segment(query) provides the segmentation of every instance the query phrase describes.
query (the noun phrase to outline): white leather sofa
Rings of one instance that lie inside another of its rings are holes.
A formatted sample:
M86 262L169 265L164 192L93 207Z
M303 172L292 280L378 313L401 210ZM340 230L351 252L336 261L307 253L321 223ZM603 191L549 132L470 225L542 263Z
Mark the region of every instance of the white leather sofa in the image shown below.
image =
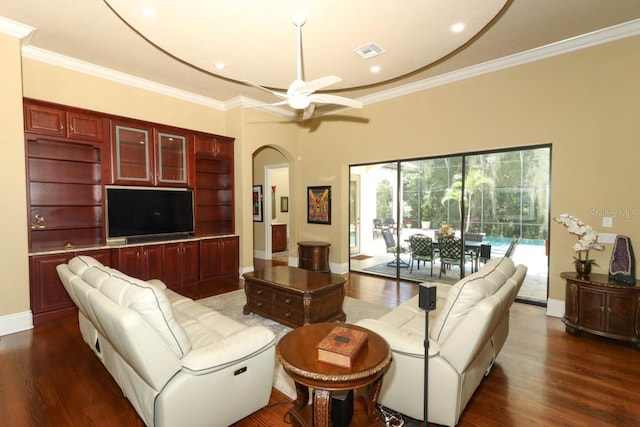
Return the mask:
M509 258L498 258L490 261L479 271L460 280L454 285L437 284L436 309L429 314L429 333L428 422L451 426L456 425L463 410L484 376L488 374L508 335L509 329L509 309L525 277L527 269L524 265L515 266ZM364 319L356 324L376 332L385 338L392 348L393 356L389 369L384 377L379 402L390 409L419 420L423 420L424 382L424 359L425 311L419 308L417 296L378 319Z
M272 331L262 326L248 327L170 290L159 280L141 281L104 266L92 257L78 256L63 264L57 266L58 273L67 291L79 310L79 325L82 336L115 380L147 426L227 426L267 405L271 394L275 361L275 337Z

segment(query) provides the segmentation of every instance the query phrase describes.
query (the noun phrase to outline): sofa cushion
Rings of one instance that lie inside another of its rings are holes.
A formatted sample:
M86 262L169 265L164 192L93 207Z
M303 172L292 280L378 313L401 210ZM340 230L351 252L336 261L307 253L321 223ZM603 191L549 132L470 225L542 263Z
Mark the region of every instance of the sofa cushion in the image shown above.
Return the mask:
M90 257L78 256L69 261L69 268L91 286L98 290L118 305L132 309L142 316L145 320L158 334L174 353L177 357L181 358L191 350L191 343L185 331L173 316L171 305L165 294L163 283L159 281L147 282L131 277L117 270L107 267Z
M460 280L450 289L444 306L436 318L432 328L430 328L430 338L441 344L445 341L451 332L472 308L481 300L495 293L515 271L514 263L508 258L497 258L490 261L479 271Z
M75 275L82 276L84 272L88 269L92 267L105 267L100 262L93 258L88 256L81 255L73 258L68 262L68 267Z

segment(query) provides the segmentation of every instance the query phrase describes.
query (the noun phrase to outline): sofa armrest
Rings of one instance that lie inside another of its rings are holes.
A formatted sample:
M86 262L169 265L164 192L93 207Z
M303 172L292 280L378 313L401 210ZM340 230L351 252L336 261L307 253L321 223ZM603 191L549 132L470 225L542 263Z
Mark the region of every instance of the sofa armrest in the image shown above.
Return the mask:
M198 348L192 348L191 352L184 356L181 360L184 369L195 375L203 375L220 370L254 356L275 345L276 341L274 333L266 327L258 326L254 326L238 331L238 332Z

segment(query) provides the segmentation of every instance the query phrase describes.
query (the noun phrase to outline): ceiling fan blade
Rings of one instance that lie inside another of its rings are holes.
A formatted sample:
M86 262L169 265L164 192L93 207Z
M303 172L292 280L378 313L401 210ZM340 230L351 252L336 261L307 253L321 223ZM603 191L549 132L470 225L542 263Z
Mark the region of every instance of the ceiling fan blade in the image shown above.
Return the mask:
M307 82L305 82L295 88L295 93L312 93L323 88L342 81L341 77L333 76L326 76Z
M270 93L282 99L287 99L288 97L286 93L274 91L264 87L252 82L246 80L242 80L241 82L254 87Z
M309 96L309 98L313 103L332 104L340 105L355 108L363 108L363 102L340 96L333 95L327 94L314 94Z
M303 121L308 119L311 118L315 110L315 104L310 104L303 112L301 121L302 120Z

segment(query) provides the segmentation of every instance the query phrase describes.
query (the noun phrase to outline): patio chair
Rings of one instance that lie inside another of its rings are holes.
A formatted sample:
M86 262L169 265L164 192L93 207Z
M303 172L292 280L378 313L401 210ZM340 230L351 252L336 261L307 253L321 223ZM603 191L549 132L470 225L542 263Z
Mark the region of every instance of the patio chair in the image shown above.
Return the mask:
M423 261L426 267L426 262L430 262L431 266L431 270L430 275L433 276L433 268L434 256L433 243L431 238L423 234L414 234L409 237L409 248L411 257L409 262L410 266L410 274L412 272L414 261L417 261L417 268L420 269L420 261Z
M399 265L402 267L408 267L407 263L400 258L400 254L406 253L406 248L397 245L395 239L393 235L390 231L382 230L382 235L385 241L387 253L391 253L395 255L395 260L386 264L389 266L394 266Z
M441 265L439 279L444 271L446 275L447 266L451 269L452 266L457 265L462 269L466 263L468 261L468 257L463 248L463 244L460 238L452 236L443 236L438 239L440 261ZM462 276L462 270L461 271L461 278Z
M373 239L377 238L375 237L377 236L381 236L382 234L383 227L383 223L381 219L379 218L374 218L373 221Z
M392 234L396 229L396 223L394 218L386 218L384 223L384 227L386 227Z

